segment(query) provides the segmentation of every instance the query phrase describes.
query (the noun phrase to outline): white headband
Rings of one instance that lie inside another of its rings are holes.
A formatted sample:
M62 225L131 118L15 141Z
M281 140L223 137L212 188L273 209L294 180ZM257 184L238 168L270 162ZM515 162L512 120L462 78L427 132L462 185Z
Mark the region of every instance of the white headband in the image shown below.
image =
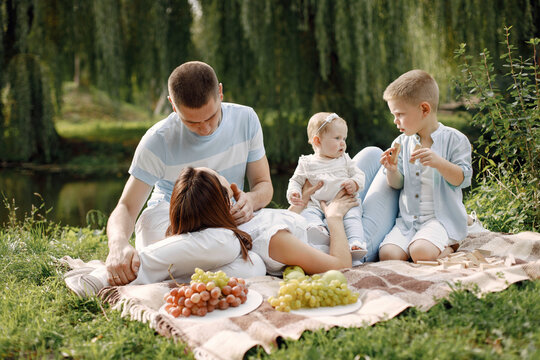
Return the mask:
M335 113L331 113L333 114L328 115L324 121L318 129L315 134L316 135L320 132L322 128L326 126L326 125L330 123L335 119L340 117Z

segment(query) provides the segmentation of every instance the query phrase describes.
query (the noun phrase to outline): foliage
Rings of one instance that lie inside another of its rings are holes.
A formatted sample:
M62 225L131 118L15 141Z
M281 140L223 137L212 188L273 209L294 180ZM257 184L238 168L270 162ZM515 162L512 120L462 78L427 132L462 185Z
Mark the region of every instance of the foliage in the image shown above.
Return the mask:
M119 311L111 309L96 298L80 299L66 288L63 279L66 268L56 261L65 255L86 260L105 259L107 251L106 237L99 232L86 228L62 227L50 222L34 211L21 221L13 219L0 228L0 337L0 358L40 358L161 359L194 358L182 342L177 343L158 335L146 324L121 318ZM469 358L534 359L540 355L540 333L537 325L540 321L540 303L538 299L540 279L512 285L505 291L488 294L479 299L474 293L458 288L426 313L412 308L392 320L361 328L336 328L304 333L300 340L278 340L280 346L268 355L261 349L252 349L245 358L304 359L324 358L335 359L371 358L376 359L401 358L438 358L442 359Z
M0 161L19 162L31 161L48 163L58 160L59 140L53 125L53 116L60 111L63 81L74 80L78 84L92 84L106 91L116 99L126 99L143 104L150 109L165 102L165 84L169 73L176 66L189 58L191 15L190 6L187 0L135 1L121 0L71 1L7 0L0 3Z
M80 299L66 289L62 278L66 269L57 260L66 255L87 260L98 258L104 259L107 252L106 238L101 232L85 228L62 227L47 220L43 205L36 207L20 222L14 215L16 210L15 205L6 203L12 214L8 222L0 228L0 304L0 358L133 358L140 359L157 358L161 359L194 358L184 351L185 345L175 343L165 338L155 336L155 331L145 324L129 321L120 317L120 313L102 305L98 298Z
M219 69L218 74L228 91L226 99L252 105L259 111L296 113L306 118L317 111L335 111L349 121L349 137L356 151L367 145L387 146L396 133L387 115L388 111L381 97L386 86L400 74L412 68L422 68L433 74L439 82L443 102L450 101L452 89L448 80L457 68L452 52L460 42L468 42L474 50L483 48L498 49L496 34L500 23L512 23L519 29L519 39L529 38L534 32L533 1L523 0L508 2L466 1L417 1L409 0L389 1L343 0L327 1L297 0L293 1L251 0L201 1L202 15L196 21L194 42L203 59ZM302 142L303 132L286 135L292 142ZM238 82L236 63L241 65L244 82Z
M32 16L30 9L32 5L30 0L24 0L16 2L8 1L5 9L0 8L0 17L3 18L7 13L7 20L5 38L5 50L0 52L3 56L0 63L5 63L7 69L5 78L0 76L0 92L6 86L7 117L0 116L0 139L2 139L2 148L0 154L0 160L9 161L27 161L33 158L47 163L52 161L58 149L58 138L53 123L53 110L49 77L47 73L47 68L37 56L28 52L29 44L28 40ZM4 97L0 96L1 103Z
M0 105L0 134L11 146L0 153L8 161L37 160L42 153L45 160L54 158L53 135L43 145L19 150L16 146L20 130L25 134L30 110L23 110L29 105L44 110L36 122L49 126L48 114L61 111L62 85L67 80L82 86L94 86L106 91L117 101L127 101L144 106L150 112L159 112L166 103L166 81L172 69L187 60L203 59L213 66L224 85L225 100L247 104L262 112L278 112L281 119L291 113L306 118L318 111L335 111L349 122L349 135L354 153L367 145L386 147L397 134L389 119L388 112L381 95L385 87L400 74L412 68L422 68L433 74L439 82L443 103L451 99L452 88L448 80L457 68L451 52L461 42L467 42L474 51L485 48L498 52L497 30L502 23L513 24L519 41L533 36L540 14L536 0L499 1L437 0L334 0L207 0L203 1L173 0L71 0L5 0L0 3L0 93L12 92L9 105L4 95ZM20 70L22 58L33 61L31 74L12 74ZM281 134L299 144L303 143L303 131ZM31 139L30 144L41 139Z
M468 205L483 215L485 224L492 231L514 232L524 229L538 230L540 226L540 112L539 69L537 50L540 39L534 38L527 42L532 50L532 57L527 59L516 55L516 47L510 43L510 28L506 27L505 42L507 49L500 57L505 60L506 73L498 78L489 52L486 48L480 55L481 60L473 64L473 57L466 54L466 47L463 43L456 53L463 63L461 67L463 76L458 82L461 95L467 102L469 108L476 112L472 120L474 125L481 128L482 134L478 139L475 151L477 166L481 171L477 176L480 185L471 194Z

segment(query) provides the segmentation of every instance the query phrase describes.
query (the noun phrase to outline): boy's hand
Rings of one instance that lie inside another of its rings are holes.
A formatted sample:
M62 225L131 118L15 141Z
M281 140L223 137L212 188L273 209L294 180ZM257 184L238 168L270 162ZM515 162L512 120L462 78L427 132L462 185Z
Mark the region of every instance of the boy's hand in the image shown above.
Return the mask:
M393 162L393 158L392 153L393 153L397 150L395 147L391 147L385 151L381 154L380 162L387 170L387 172L396 172L398 168L397 167L397 162L395 163Z
M358 185L353 180L349 179L344 182L341 185L342 188L345 189L346 193L350 195L354 194L358 189Z
M291 204L291 205L298 206L304 206L305 204L300 193L299 193L296 192L291 194L291 198L289 199Z
M444 159L431 150L431 148L421 148L414 151L411 155L410 161L413 162L418 159L423 166L429 166L433 168L438 168L442 163Z

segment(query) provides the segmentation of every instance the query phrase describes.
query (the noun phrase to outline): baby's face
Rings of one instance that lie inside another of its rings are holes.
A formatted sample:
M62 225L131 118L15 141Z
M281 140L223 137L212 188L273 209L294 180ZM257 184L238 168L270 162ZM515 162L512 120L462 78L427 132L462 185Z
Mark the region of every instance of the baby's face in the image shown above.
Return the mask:
M346 149L346 141L348 129L346 123L342 121L334 121L326 126L329 128L324 133L319 135L320 142L319 153L320 157L331 158L337 158L341 156L345 153Z

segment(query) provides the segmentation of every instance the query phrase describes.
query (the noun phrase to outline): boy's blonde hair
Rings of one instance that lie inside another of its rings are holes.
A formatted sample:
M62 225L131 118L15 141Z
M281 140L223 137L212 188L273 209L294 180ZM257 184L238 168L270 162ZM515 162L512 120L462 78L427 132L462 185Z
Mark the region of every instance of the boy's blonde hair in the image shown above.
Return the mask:
M437 83L431 75L424 71L416 69L404 73L391 83L385 90L383 96L384 100L387 101L395 99L399 99L416 104L423 102L428 102L432 108L433 111L437 111L439 99L439 89Z
M324 126L322 126L325 122L328 117L328 120L330 116L336 113L324 112L320 112L313 115L309 120L307 128L308 141L313 147L313 142L312 140L315 135L321 135L327 132L331 123L338 122L342 122L346 125L345 120L338 116L334 117L329 123Z

